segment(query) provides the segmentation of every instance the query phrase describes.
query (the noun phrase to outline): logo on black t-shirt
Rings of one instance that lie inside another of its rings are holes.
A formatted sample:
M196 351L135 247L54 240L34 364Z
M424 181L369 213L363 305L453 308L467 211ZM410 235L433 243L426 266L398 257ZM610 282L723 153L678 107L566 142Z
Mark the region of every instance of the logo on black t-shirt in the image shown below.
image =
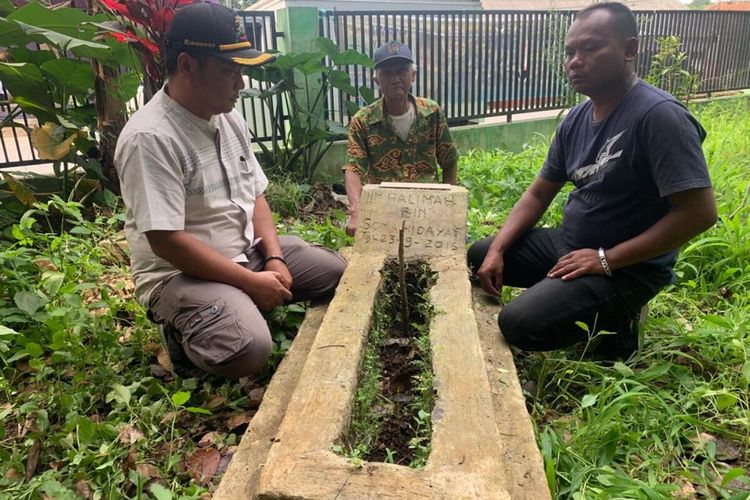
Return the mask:
M579 168L573 173L572 178L573 181L579 181L583 179L594 175L604 168L609 166L610 161L617 159L622 155L623 150L621 149L614 153L609 152L621 136L625 133L626 129L607 140L597 154L596 159L594 164L587 165Z

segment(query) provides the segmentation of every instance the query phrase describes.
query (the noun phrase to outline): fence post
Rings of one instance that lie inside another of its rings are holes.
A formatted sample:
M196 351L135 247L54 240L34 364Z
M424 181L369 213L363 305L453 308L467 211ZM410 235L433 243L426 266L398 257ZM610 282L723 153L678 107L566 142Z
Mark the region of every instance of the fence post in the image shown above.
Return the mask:
M276 30L283 33L283 37L279 38L279 49L281 53L293 53L312 52L317 50L316 39L320 37L319 26L318 9L314 7L286 7L276 11ZM303 85L297 84L301 88L296 91L297 101L310 113L311 121L317 120L325 121L324 110L325 99L320 99L313 110L315 97L321 89L320 75L316 74L308 77L308 86L306 90ZM301 72L295 72L295 78L302 82L304 77ZM318 124L310 123L311 127Z

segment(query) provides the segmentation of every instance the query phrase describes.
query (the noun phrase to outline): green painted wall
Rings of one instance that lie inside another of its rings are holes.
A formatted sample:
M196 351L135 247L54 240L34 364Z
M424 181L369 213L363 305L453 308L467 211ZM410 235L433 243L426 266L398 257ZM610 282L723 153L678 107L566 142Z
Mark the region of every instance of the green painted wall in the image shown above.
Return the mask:
M473 149L501 149L516 152L522 150L524 144L533 140L540 134L546 138L550 138L555 131L558 121L557 115L549 118L519 121L508 123L499 123L472 125L451 128L451 133L456 143L460 153ZM343 175L341 170L346 158L346 141L338 141L332 145L315 174L320 180L328 182L343 182Z
M500 149L516 152L522 151L524 144L532 141L540 135L546 138L551 138L561 117L556 115L547 118L518 121L510 123L496 123L464 126L451 128L451 132L460 154L472 149ZM316 173L318 179L326 182L343 183L343 176L341 168L346 158L346 141L339 141L333 144L324 158ZM690 109L694 111L710 103L720 102L729 106L735 106L737 101L744 100L750 111L750 91L745 91L737 95L697 100L690 103Z
M296 52L296 53L316 50L315 41L319 36L318 13L318 9L314 7L290 7L288 8L280 9L276 11L276 30L284 33L283 37L279 39L279 50L283 53Z
M282 54L293 53L315 52L317 48L315 41L320 37L319 31L318 12L317 7L288 7L276 11L276 30L284 33L283 37L279 39L279 49ZM307 78L299 71L295 71L295 83L300 88L296 92L296 97L301 106L311 111L308 124L315 128L325 119L324 112L324 99L319 100L316 108L312 110L315 98L321 90L320 75L312 75ZM305 89L305 79L308 83ZM285 109L286 114L290 112Z

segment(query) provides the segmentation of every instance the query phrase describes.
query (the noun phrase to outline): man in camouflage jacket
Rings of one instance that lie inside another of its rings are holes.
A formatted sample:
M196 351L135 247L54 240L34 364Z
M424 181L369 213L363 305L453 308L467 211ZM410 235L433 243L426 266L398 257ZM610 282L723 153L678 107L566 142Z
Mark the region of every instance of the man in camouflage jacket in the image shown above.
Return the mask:
M350 123L346 163L343 168L350 209L347 233L354 236L356 230L360 195L363 183L379 183L383 181L435 182L439 179L437 165L441 166L443 183L456 184L457 151L451 137L445 116L437 103L428 99L411 95L409 91L416 75L416 70L410 49L399 42L387 42L375 51L375 80L382 94L381 98L357 112Z

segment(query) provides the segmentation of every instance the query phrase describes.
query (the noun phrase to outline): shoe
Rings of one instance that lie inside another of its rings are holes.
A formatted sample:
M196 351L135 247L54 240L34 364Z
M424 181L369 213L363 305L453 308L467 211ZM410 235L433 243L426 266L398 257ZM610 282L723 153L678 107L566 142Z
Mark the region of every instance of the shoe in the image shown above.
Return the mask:
M624 331L608 335L602 335L597 346L593 349L592 358L595 360L609 362L621 361L625 362L629 360L638 352L640 344L640 329L641 324L638 317L627 320L627 325Z
M180 333L170 324L161 325L160 323L159 327L162 344L170 359L172 366L172 371L178 376L182 378L194 378L201 377L204 373L201 369L196 366L187 356L180 342Z

